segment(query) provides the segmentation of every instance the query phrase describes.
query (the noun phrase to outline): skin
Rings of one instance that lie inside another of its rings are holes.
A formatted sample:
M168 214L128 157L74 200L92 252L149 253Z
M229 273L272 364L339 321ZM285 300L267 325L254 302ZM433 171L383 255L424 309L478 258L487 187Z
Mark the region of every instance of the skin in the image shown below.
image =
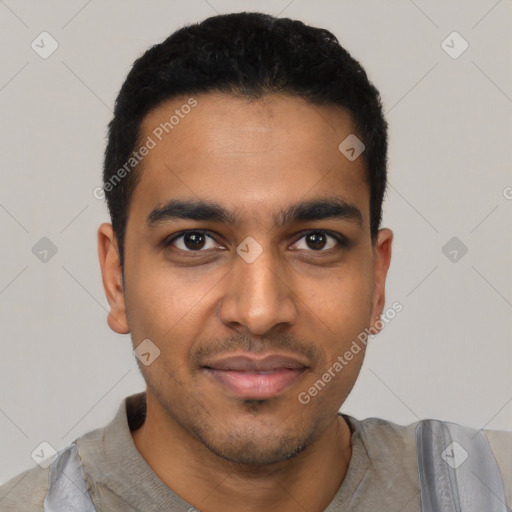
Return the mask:
M250 101L219 93L196 95L197 105L143 160L139 182L130 201L125 243L125 285L124 290L116 237L109 222L99 226L98 249L104 287L110 307L109 326L119 334L130 333L134 347L149 338L162 352L149 366L138 363L147 385L147 416L143 427L131 433L136 447L161 480L185 500L203 511L322 511L331 502L345 476L351 456L351 432L344 418L337 414L356 381L364 356L364 347L306 406L298 401L299 392L307 391L366 328L372 327L384 308L385 281L391 255L392 231L382 228L375 243L371 241L369 223L369 192L362 156L351 162L338 150L338 144L355 131L350 114L340 107L313 105L302 99L281 94ZM274 397L257 402L234 396L197 366L203 354L227 355L246 351L257 354L276 352L305 356L309 367L292 386ZM154 208L173 198L216 201L238 215L234 225L214 221L171 220L149 228L145 220ZM273 216L291 204L328 195L339 197L357 207L363 216L361 224L351 219L327 219L274 226ZM184 97L169 100L149 113L142 124L141 141L189 99ZM209 231L200 253L182 237L164 248L161 241L185 229ZM348 247L338 247L336 240L327 235L324 249L307 243L305 233L319 229L344 235L349 241ZM250 235L264 250L256 260L248 264L235 250Z

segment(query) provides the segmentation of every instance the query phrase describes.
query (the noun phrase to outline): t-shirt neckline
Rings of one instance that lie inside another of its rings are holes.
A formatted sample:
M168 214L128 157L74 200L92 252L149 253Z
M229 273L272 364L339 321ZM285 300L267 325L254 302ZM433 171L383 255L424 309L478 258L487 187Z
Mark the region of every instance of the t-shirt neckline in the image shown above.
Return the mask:
M99 474L107 487L137 510L148 512L158 512L166 507L185 512L190 510L191 505L180 497L161 480L148 464L135 445L131 433L144 424L145 414L145 391L124 398L115 417L105 428L102 442L107 466L106 471L99 468ZM324 512L334 512L341 509L346 510L368 470L370 461L360 434L359 421L349 415L338 413L347 421L352 433L351 437L352 453L346 475L333 499ZM88 461L84 461L87 472L94 471ZM99 477L91 475L95 479Z

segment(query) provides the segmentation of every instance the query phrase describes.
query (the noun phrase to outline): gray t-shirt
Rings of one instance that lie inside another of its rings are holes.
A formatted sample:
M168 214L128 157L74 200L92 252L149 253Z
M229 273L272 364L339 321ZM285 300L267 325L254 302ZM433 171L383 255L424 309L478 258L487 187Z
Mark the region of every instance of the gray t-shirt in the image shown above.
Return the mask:
M130 432L140 427L145 420L145 392L124 398L114 419L106 426L89 432L75 440L85 477L86 486L97 512L160 512L165 511L188 512L195 509L176 494L161 481L137 450ZM403 426L377 418L358 420L348 415L343 414L352 431L352 455L346 476L331 503L324 512L344 511L421 512L420 491L416 453L415 429L418 423ZM44 499L48 489L49 468L44 469L37 466L14 477L0 487L0 512L42 512ZM508 508L512 503L512 432L485 430L486 435L502 476Z

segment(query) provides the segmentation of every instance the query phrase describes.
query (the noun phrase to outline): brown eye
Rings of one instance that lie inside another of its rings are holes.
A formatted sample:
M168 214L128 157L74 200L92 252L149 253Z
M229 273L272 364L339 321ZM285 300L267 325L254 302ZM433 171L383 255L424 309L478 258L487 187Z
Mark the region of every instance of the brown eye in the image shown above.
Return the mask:
M333 249L342 249L348 246L347 240L343 235L331 233L319 230L311 231L303 235L294 245L300 250L309 250L315 252L328 252ZM300 247L300 243L302 243L303 247Z
M216 244L213 238L204 232L202 231L185 231L165 243L166 246L173 246L180 250L187 252L204 252L201 250L215 248ZM210 247L208 247L208 243L210 243Z
M326 236L324 233L318 232L313 232L307 235L306 236L306 242L310 248L317 250L323 249L325 247L326 243Z
M183 235L183 240L184 244L187 248L192 250L199 249L203 248L205 244L205 236L203 233L195 232L190 232Z

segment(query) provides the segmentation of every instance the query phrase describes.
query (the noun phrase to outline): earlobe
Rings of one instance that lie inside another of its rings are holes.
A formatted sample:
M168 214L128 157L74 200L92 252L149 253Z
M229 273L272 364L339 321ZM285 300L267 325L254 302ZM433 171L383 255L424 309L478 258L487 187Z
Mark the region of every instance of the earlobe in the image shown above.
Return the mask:
M390 229L384 228L379 230L378 237L374 247L374 290L371 317L372 326L376 331L380 331L383 323L378 321L383 311L385 303L385 286L387 274L391 259L391 252L393 237L393 233Z
M110 223L102 223L98 230L98 253L102 276L102 280L104 289L110 308L107 320L109 327L115 332L121 334L126 334L130 332L127 320L126 309L122 278L122 274L116 236Z

